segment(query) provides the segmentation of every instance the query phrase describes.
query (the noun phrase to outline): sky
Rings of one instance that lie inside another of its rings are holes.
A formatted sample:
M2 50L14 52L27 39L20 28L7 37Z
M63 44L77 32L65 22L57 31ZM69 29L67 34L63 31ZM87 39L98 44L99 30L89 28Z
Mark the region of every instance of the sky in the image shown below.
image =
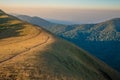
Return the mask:
M38 16L45 19L50 20L54 22L56 21L56 22L60 23L73 24L90 23L95 23L103 21L114 18L120 18L120 0L0 0L0 8L4 11L8 13L12 13L28 15L33 16Z

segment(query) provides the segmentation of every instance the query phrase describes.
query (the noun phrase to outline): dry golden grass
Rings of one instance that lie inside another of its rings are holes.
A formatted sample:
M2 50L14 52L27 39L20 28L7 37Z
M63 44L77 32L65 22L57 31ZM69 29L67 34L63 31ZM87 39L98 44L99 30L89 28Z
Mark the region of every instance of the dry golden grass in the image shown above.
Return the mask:
M18 24L23 23L19 20L12 20L8 21L8 24L15 25L13 24Z
M87 53L74 45L68 42L55 37L48 32L43 29L39 28L35 26L21 21L11 17L3 17L7 19L0 24L0 27L7 27L3 30L1 30L0 35L2 36L0 40L0 80L120 80L119 73L118 73L112 69L102 62ZM0 18L1 22L2 20L2 18ZM17 33L17 35L14 34Z
M10 16L6 15L2 15L1 17L0 15L0 18L8 18Z

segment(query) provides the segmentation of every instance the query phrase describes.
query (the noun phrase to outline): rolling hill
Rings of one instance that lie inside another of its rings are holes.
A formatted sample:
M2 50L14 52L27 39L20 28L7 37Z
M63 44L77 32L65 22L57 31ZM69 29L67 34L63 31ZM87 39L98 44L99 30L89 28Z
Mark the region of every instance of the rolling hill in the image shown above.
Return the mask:
M90 53L103 61L109 65L113 68L120 72L120 18L116 18L103 22L95 24L89 24L73 25L64 25L52 23L45 20L44 19L45 24L50 24L48 25L44 25L41 20L43 20L43 19L36 17L38 18L22 15L15 16L22 20L29 22L33 24L41 26L46 29L58 36L67 40L73 43L82 48ZM29 18L26 18L27 17Z
M120 78L120 74L102 62L96 58L92 56L83 50L68 42L59 38L58 38L42 28L20 20L12 16L7 14L1 10L0 11L0 60L0 80L119 80Z
M120 74L96 58L92 56L88 53L74 45L60 38L58 38L42 28L20 20L12 16L7 14L1 10L0 11L0 60L0 80L120 80Z

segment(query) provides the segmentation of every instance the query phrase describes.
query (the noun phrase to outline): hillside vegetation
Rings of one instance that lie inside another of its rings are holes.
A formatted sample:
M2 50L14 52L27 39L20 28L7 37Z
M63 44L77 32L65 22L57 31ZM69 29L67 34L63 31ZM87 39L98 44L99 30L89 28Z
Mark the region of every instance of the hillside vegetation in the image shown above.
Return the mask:
M66 41L56 37L49 32L45 30L40 27L27 23L7 14L0 10L0 59L0 80L120 80L120 74L102 62L96 58L92 56L83 50L70 43ZM2 16L7 16L5 17Z
M99 23L95 24L87 24L65 25L52 23L44 20L38 17L32 17L24 15L18 15L16 16L22 20L41 26L46 29L58 36L71 42L75 44L81 48L82 48L90 53L103 61L109 65L113 68L120 72L120 18L116 18Z

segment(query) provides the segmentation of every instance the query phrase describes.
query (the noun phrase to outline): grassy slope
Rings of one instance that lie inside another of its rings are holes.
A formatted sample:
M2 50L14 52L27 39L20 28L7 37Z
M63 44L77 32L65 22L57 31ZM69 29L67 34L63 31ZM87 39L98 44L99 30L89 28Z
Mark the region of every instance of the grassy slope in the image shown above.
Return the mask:
M38 29L37 27L27 23L19 20L2 12L3 13L0 13L0 59L0 80L118 80L120 79L119 74L105 64L90 55L86 52L82 50L74 45L68 42L61 39L57 38L46 31L42 29Z

